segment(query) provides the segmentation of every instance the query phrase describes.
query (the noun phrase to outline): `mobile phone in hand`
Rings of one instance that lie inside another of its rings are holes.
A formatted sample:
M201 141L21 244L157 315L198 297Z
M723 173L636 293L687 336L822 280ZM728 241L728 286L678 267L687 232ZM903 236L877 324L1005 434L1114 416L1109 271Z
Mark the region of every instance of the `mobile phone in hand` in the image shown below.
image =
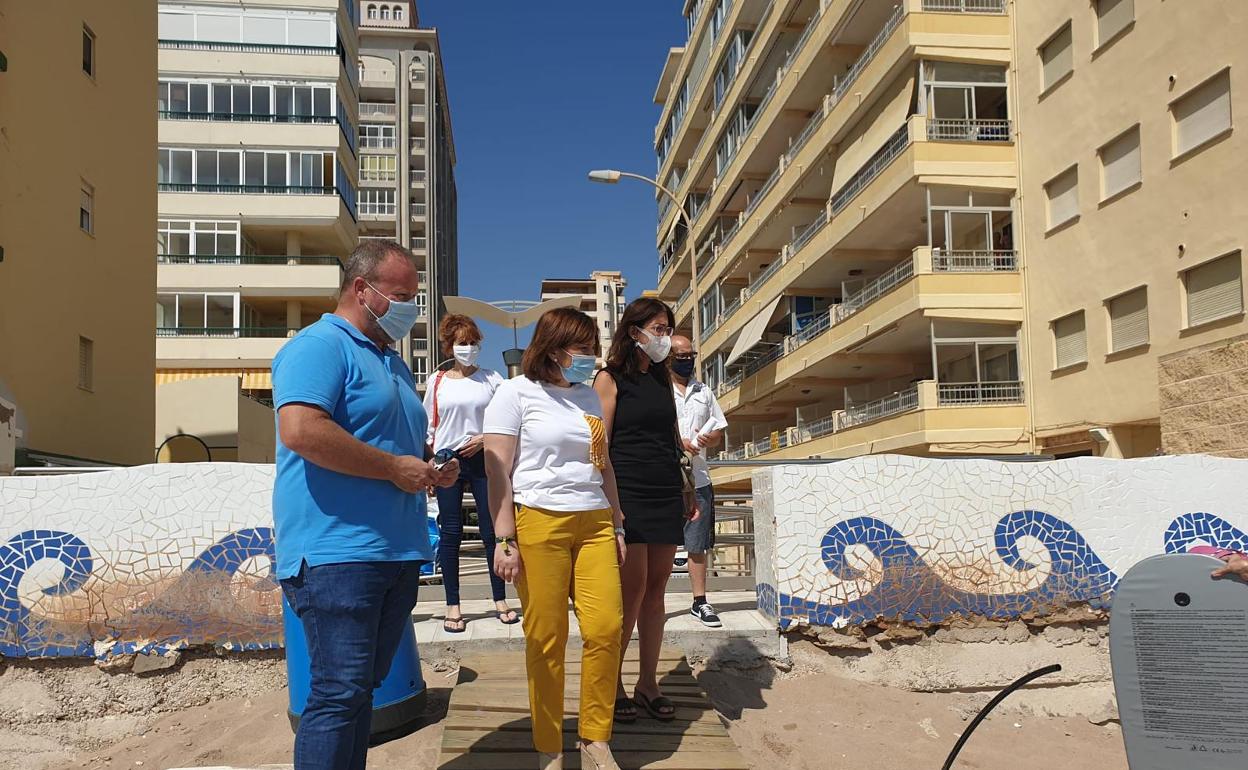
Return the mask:
M435 470L440 471L453 460L458 459L458 454L455 450L449 449L442 449L435 453L430 463Z

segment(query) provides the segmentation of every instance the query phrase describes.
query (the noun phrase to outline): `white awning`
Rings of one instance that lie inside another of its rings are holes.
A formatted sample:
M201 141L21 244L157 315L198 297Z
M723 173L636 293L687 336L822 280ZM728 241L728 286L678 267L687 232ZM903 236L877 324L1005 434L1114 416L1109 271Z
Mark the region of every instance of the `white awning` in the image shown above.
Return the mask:
M886 140L906 122L913 97L914 73L910 73L907 77L899 79L858 124L863 127L859 133L843 143L836 159L831 190L834 195L882 146Z
M785 296L779 295L743 327L731 352L725 362L725 366L731 364L759 342L771 321L777 307Z

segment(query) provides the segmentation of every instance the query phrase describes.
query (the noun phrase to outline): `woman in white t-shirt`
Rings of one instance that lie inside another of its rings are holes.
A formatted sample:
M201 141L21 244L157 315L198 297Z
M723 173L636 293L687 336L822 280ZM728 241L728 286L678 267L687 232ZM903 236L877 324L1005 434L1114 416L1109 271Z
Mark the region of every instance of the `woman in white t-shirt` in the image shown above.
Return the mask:
M463 507L464 485L468 485L476 502L481 539L485 543L487 566L493 562L494 538L489 510L482 425L486 407L503 380L496 372L476 366L483 336L472 318L458 314L447 314L439 324L439 338L443 354L456 360L452 369L435 373L426 390L424 405L429 417L429 440L434 452L449 448L458 454L461 469L458 484L436 489L440 538L437 557L441 570L446 599L444 631L461 634L467 628L460 607L460 576L459 563L464 524ZM507 605L504 581L491 571L490 581L498 619L508 625L519 622L518 614Z
M491 511L499 544L494 557L495 572L516 585L523 605L533 742L540 755L540 770L562 770L562 718L564 707L564 658L568 636L567 601L571 594L583 639L579 727L581 767L590 770L619 770L609 749L620 651L623 609L619 568L624 558L623 519L610 462L599 397L585 382L593 375L599 346L596 325L587 315L573 308L558 308L542 315L522 361L523 375L504 382L486 411L484 428Z

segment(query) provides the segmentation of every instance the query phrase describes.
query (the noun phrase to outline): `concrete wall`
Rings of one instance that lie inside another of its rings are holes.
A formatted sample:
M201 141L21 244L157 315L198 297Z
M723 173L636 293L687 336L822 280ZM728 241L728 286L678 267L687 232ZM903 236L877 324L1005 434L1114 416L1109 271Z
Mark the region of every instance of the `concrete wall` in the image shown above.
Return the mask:
M217 376L191 379L161 385L156 388L156 426L154 446L158 447L171 436L189 434L202 440L211 452L211 460L219 462L236 461L262 463L274 462L275 456L275 426L273 409L241 395L239 378L232 376ZM203 461L202 451L197 445L173 443L168 448L167 456L160 459L176 462Z
M1152 455L1158 448L1157 427L1166 404L1158 402L1158 359L1166 354L1248 333L1248 322L1242 314L1185 329L1181 270L1246 247L1243 211L1248 210L1248 195L1241 181L1248 173L1248 139L1242 125L1183 157L1173 157L1170 103L1230 65L1232 117L1248 114L1248 87L1241 74L1248 69L1248 5L1239 0L1193 0L1183 3L1133 0L1134 22L1113 40L1098 41L1095 5L1085 0L1014 2L1017 71L1013 117L1021 124L1019 208L1023 225L1016 234L1025 268L1027 299L1028 395L1042 452L1091 451L1098 454ZM1147 285L1149 344L1111 354L1106 300ZM1138 124L1142 182L1109 198L1102 196L1098 149ZM1055 372L1051 321L1079 310L1085 311L1088 362ZM1042 94L1038 48L1067 21L1072 23L1074 72ZM1073 164L1078 164L1079 217L1071 223L1047 229L1045 183ZM1091 427L1129 428L1150 425L1153 435L1136 434L1125 441L1094 442L1086 435L1073 446L1071 433ZM1062 447L1045 440L1061 436Z
M156 7L149 3L102 4L85 0L65 0L50 14L46 3L0 1L0 48L8 58L8 71L0 74L0 245L5 251L0 267L0 377L10 388L26 433L22 443L30 450L116 464L142 463L150 460L153 410L155 260L152 239L156 224L156 196L153 160L156 143ZM80 192L83 181L95 187L95 233L79 229ZM79 388L79 336L93 342L93 388ZM96 36L96 77L82 70L82 33L85 24Z
M1168 453L1201 452L1229 457L1248 458L1248 334L1221 342L1197 347L1162 357L1159 362L1162 448Z
M1121 576L1135 563L1152 554L1183 551L1196 542L1248 551L1248 461L1194 455L1128 460L1089 458L1033 463L918 458L892 455L875 455L819 466L779 466L756 471L754 481L757 578L760 608L785 628L798 623L839 627L862 624L880 618L927 624L967 615L1004 619L1049 612L1073 604L1107 605Z

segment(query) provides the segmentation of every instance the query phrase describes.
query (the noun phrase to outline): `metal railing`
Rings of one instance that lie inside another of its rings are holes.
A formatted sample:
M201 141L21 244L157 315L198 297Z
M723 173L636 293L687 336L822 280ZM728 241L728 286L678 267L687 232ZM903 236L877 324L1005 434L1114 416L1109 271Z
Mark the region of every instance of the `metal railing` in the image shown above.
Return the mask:
M752 279L748 285L748 291L752 295L770 279L785 263L782 253L780 254L756 276Z
M816 439L899 414L917 409L919 404L917 386L869 402L851 407L805 424L797 429L799 436L799 443Z
M932 256L932 267L934 271L947 272L1007 272L1018 271L1017 258L1014 250L952 250L948 251L933 249Z
M393 202L382 202L360 201L357 203L359 216L366 217L387 217L391 218L395 216L397 212L397 204Z
M415 121L424 119L427 111L425 105L410 105L410 120Z
M198 183L184 183L158 182L158 192L198 192L236 194L277 194L300 195L333 195L337 190L332 186L261 185Z
M834 97L838 102L861 73L868 66L884 45L891 34L900 24L905 14L904 4L899 4L879 31L833 90Z
M170 110L158 110L158 118L170 120L207 121L266 123L331 124L336 121L336 117L331 115L295 115L238 113L226 112L197 112Z
M427 237L413 237L411 240L411 249L418 249L422 250L427 248Z
M426 138L422 137L415 137L411 139L410 146L411 150L415 152L423 152L427 146Z
M922 10L930 12L986 13L997 14L1006 14L1006 0L922 0Z
M413 203L410 208L411 210L411 214L416 217L425 217L427 210L427 205L423 203Z
M379 118L395 118L397 114L397 105L389 103L359 102L359 116L362 119Z
M337 54L338 50L336 46L318 46L252 43L159 39L158 48L170 49L260 53L312 55L323 55L332 56Z
M903 123L884 144L832 197L830 201L833 215L839 214L857 194L882 173L908 146L910 142L908 124Z
M915 275L913 258L907 258L883 274L869 282L857 293L843 299L842 303L832 307L832 325L838 324L861 310Z
M413 183L420 182L422 183L427 181L427 171L423 169L414 169L411 173L411 179Z
M190 337L213 338L282 338L299 331L299 327L286 327L157 327L156 332L156 337Z
M774 344L763 354L748 361L741 370L742 380L745 376L749 376L758 372L773 362L778 360L785 355L785 348L783 344Z
M393 137L359 136L359 147L362 149L397 149L397 139Z
M201 255L167 254L156 254L157 263L163 265L300 265L333 265L341 267L340 258L333 256L303 255L295 256L273 255Z
M367 169L361 169L359 173L359 180L362 184L369 183L394 183L397 179L397 171L391 170Z
M1004 382L956 383L938 383L938 405L943 406L997 404L1022 404L1024 399L1023 383L1016 381Z
M795 254L799 252L819 230L827 224L829 220L826 209L825 209L793 239L790 245L790 254Z
M680 308L684 303L692 294L692 285L688 286L678 298L674 306L676 308Z
M790 337L787 347L789 353L830 329L832 325L832 316L834 312L831 308L823 313L815 320Z
M927 122L927 138L932 141L1008 142L1012 141L1011 121L1002 119L963 119L929 118Z

